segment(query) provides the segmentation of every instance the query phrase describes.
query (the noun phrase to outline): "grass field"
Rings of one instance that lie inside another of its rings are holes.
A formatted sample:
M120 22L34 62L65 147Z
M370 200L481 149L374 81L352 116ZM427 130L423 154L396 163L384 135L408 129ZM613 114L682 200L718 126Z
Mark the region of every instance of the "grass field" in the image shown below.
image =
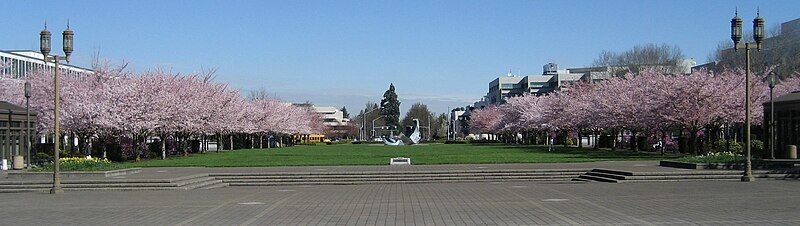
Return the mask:
M546 146L523 146L460 144L437 144L410 146L354 145L344 144L342 145L312 146L298 146L283 148L239 150L216 153L197 154L185 157L176 157L163 160L150 160L146 161L122 163L123 167L181 167L194 166L217 167L256 167L279 166L312 166L335 165L387 165L390 157L411 157L413 164L478 164L501 163L546 163L579 162L614 160L653 160L666 159L675 157L644 153L637 153L618 151L599 150L559 147L549 153Z

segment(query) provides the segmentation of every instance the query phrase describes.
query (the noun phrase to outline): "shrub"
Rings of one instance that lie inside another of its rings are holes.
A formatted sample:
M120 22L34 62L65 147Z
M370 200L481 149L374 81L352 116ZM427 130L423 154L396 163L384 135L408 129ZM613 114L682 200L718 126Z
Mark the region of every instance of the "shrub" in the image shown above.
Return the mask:
M53 156L43 152L37 152L32 160L33 164L39 166L49 164L53 161Z
M714 153L709 153L705 155L695 156L689 156L676 159L676 161L694 163L741 163L745 161L745 158L741 154L730 152L712 152Z
M351 142L351 144L383 144L383 142L381 141L355 141Z
M566 138L564 143L563 146L568 147L566 146L571 146L575 145L575 143L573 139L571 138Z
M448 140L444 142L446 143L444 144L467 144L470 142L466 140Z
M500 141L496 140L470 140L469 143L472 144L488 144L501 143Z
M755 139L751 139L751 154L754 156L758 156L762 157L766 156L765 146L763 142L759 140Z
M719 140L714 143L715 149L711 151L714 152L727 152L738 153L742 153L743 149L743 145L740 143L733 140Z

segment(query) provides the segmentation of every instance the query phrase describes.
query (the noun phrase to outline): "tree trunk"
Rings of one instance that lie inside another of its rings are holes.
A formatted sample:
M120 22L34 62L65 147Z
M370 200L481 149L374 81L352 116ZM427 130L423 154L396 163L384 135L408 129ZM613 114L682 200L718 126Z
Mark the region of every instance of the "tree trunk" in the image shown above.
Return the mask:
M181 141L183 144L183 150L184 156L188 156L189 155L190 145L188 142L188 136L186 136L182 138Z
M135 156L135 161L140 161L139 146L138 141L138 137L134 134L130 134L132 135L133 147L133 152Z
M259 149L263 149L263 135L261 134L259 134Z
M230 148L229 150L234 150L234 147L233 136L232 134L229 136Z
M611 136L611 149L612 151L616 151L617 139L617 137L619 133L615 131L613 131Z
M661 148L661 155L663 155L665 154L666 140L667 136L668 136L666 131L662 131L662 136L660 150Z
M166 137L168 137L163 134L161 136L161 149L162 159L165 159L166 157Z
M689 146L691 152L695 155L698 155L697 140L697 136L696 131L689 131L691 132L690 137L690 144L689 142L690 148Z

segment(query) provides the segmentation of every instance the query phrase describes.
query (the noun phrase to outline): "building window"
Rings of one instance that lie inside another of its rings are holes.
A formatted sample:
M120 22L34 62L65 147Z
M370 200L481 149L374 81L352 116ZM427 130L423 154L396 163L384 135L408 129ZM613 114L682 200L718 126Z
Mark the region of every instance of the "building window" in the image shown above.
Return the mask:
M530 82L530 87L535 88L540 88L547 87L549 86L547 82Z

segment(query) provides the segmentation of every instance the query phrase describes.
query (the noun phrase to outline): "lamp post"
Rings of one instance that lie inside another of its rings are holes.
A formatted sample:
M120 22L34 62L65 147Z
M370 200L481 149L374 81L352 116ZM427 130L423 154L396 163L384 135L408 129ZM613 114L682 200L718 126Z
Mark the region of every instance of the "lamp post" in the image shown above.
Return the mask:
M364 140L364 136L366 132L366 128L365 126L366 122L366 118L368 114L376 110L383 109L383 106L382 106L378 108L377 108L367 111L362 115L362 119L361 134L361 138L362 142Z
M24 85L24 95L26 99L26 121L25 119L26 124L25 128L26 130L25 134L26 136L25 140L26 156L27 159L26 164L27 162L26 167L31 170L31 161L30 148L31 144L30 139L31 135L30 134L30 121L29 100L31 96L31 86L27 79Z
M59 194L63 193L61 186L61 179L59 170L60 164L60 160L59 156L60 152L60 102L59 71L59 61L62 60L69 62L69 58L73 50L73 39L74 33L70 28L67 22L67 29L63 31L63 50L65 54L64 56L50 55L51 35L46 26L40 33L40 50L44 57L43 59L46 64L51 61L54 63L54 142L53 185L50 191L51 194Z
M428 116L428 138L427 138L429 141L432 140L431 131L431 116L430 114L426 115Z
M385 117L385 115L382 115L372 120L371 124L372 126L372 133L374 137L375 131L375 127L374 125L375 121L381 118Z
M775 143L775 126L774 111L773 90L775 87L777 83L776 78L776 76L773 72L769 77L770 99L770 120L769 124L770 126L769 130L770 138L769 136L770 150L770 157L771 159L775 159L775 152L774 148L776 144Z
M754 181L755 180L752 174L751 145L751 132L750 127L751 123L750 118L751 114L750 99L750 49L761 50L761 44L764 38L764 19L760 16L760 12L757 12L757 16L753 21L754 30L753 31L754 42L748 43L749 42L741 43L742 35L742 20L738 15L738 8L733 19L731 19L731 38L734 43L734 51L740 49L744 50L746 70L745 93L745 134L746 156L746 164L744 174L741 178L741 181L746 182Z

